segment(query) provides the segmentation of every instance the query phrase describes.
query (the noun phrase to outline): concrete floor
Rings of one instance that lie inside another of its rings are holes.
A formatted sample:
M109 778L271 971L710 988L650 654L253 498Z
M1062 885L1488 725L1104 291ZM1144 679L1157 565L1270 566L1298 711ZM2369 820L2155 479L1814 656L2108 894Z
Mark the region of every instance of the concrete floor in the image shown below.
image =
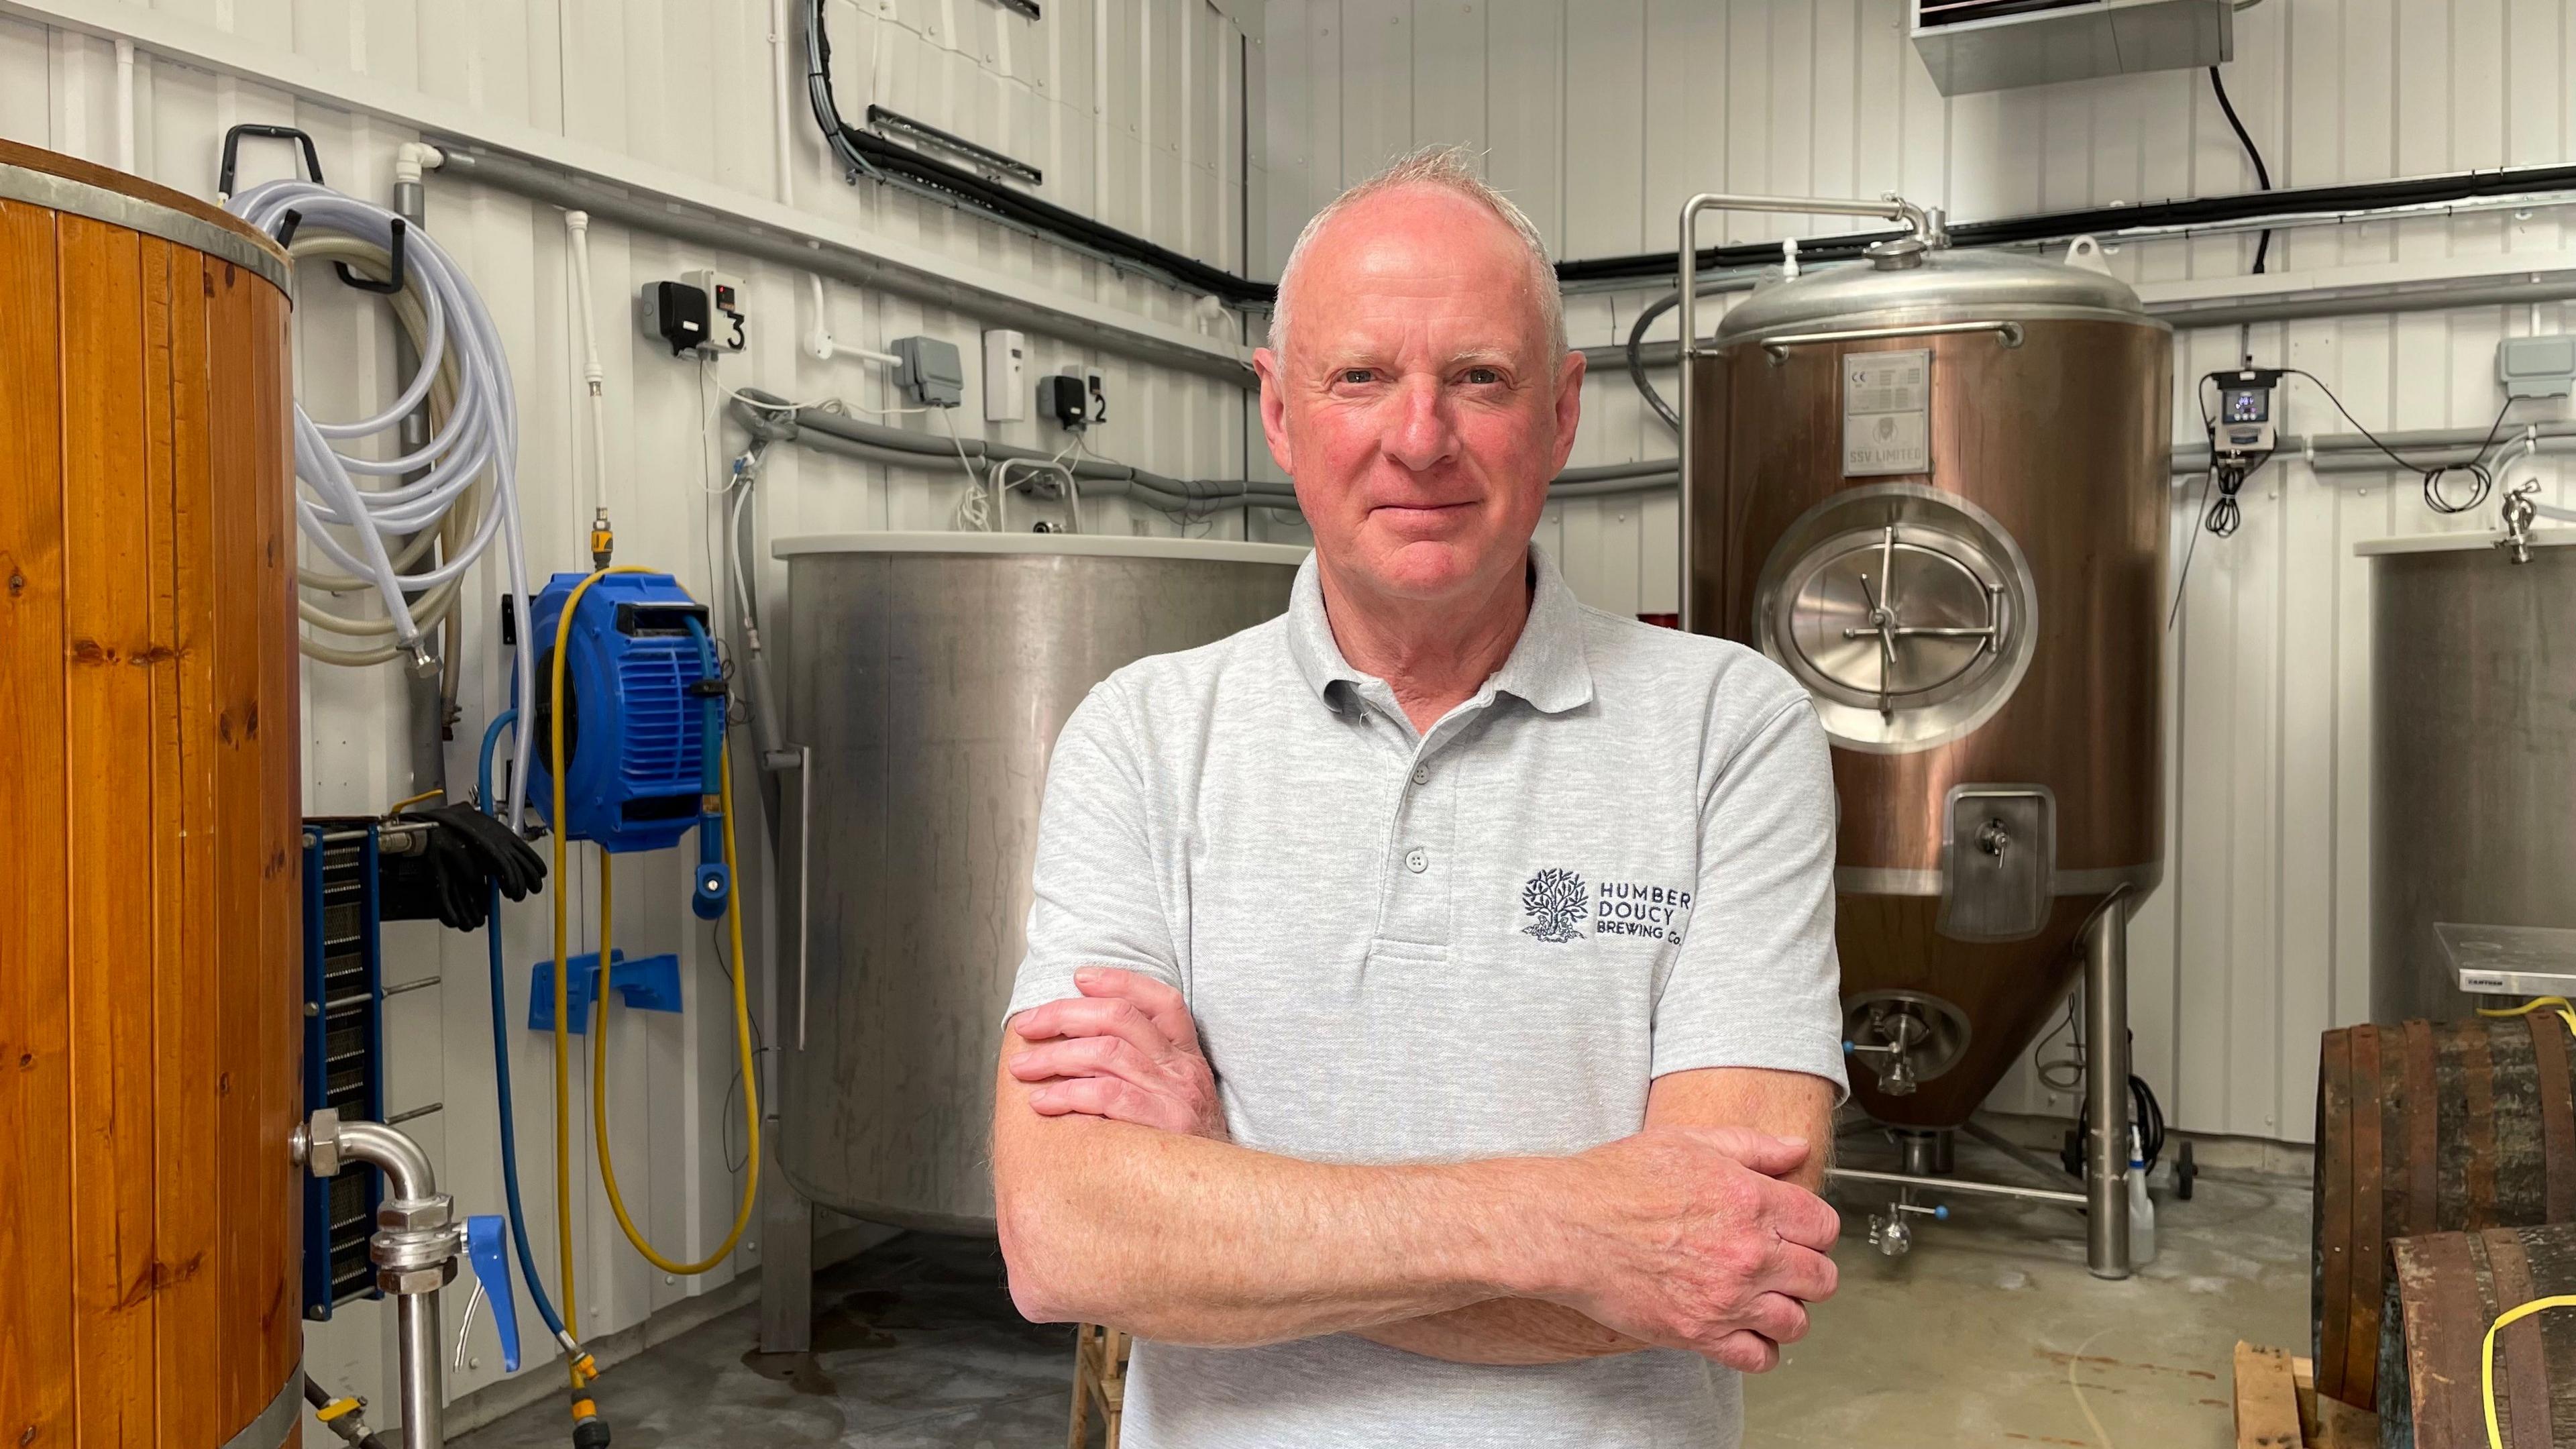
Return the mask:
M2061 1209L1953 1196L1951 1221L1924 1225L1909 1257L1884 1260L1865 1241L1871 1194L1844 1193L1843 1287L1779 1370L1748 1383L1746 1449L1865 1444L1891 1449L2014 1446L2221 1448L2232 1444L2229 1356L2238 1338L2300 1349L2307 1336L2308 1196L2304 1180L2203 1171L2194 1202L2159 1201L2163 1252L2130 1282L2099 1282L2084 1270L2081 1221ZM600 1389L620 1449L757 1444L785 1449L1035 1449L1064 1441L1071 1331L1021 1323L1002 1291L993 1245L908 1234L827 1271L818 1279L816 1353L777 1361L756 1352L754 1309L739 1310L609 1371ZM552 1398L453 1442L462 1449L555 1449L565 1440L561 1407ZM2013 1171L1993 1154L1962 1143L1961 1175L2011 1179ZM1852 1165L1878 1165L1874 1143L1851 1138L1843 1148Z

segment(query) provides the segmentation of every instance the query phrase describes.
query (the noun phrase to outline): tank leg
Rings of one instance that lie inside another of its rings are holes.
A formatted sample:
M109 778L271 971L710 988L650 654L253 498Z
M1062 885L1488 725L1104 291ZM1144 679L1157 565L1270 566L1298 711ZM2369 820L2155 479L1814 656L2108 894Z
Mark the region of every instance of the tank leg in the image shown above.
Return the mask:
M760 1350L767 1353L807 1352L811 1346L813 1286L811 1205L776 1171L774 1153L763 1171Z
M1902 1154L1902 1172L1916 1176L1946 1176L1955 1172L1955 1129L1899 1129L1896 1135Z
M2130 1275L2128 1204L2125 1177L2128 1159L2130 1061L2127 1016L2126 891L2122 889L2105 902L2086 927L2084 936L2087 1091L2090 1126L2085 1146L2088 1268L2097 1277L2119 1279Z

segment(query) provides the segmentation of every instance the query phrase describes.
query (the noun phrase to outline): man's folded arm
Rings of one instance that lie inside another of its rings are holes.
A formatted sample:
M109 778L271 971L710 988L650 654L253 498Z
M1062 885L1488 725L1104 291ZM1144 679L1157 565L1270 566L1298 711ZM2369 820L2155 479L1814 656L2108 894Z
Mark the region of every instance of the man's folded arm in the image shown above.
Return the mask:
M1454 1362L1499 1365L1546 1364L1612 1356L1651 1346L1609 1329L1570 1307L1546 1301L1505 1298L1359 1330L1358 1335L1388 1346ZM1786 1179L1810 1191L1820 1191L1831 1139L1834 1087L1806 1073L1752 1068L1711 1068L1672 1073L1655 1081L1648 1097L1647 1125L1734 1126L1817 1145Z
M1538 1284L1534 1269L1553 1255L1541 1241L1538 1203L1557 1164L1531 1159L1414 1167L1351 1167L1295 1160L1214 1140L1081 1114L1044 1116L1027 1104L1030 1088L1004 1068L998 1078L993 1150L999 1227L1015 1302L1031 1320L1110 1322L1148 1339L1214 1346L1247 1346L1335 1332L1451 1309ZM1004 1061L1028 1048L1016 1031L1005 1031Z

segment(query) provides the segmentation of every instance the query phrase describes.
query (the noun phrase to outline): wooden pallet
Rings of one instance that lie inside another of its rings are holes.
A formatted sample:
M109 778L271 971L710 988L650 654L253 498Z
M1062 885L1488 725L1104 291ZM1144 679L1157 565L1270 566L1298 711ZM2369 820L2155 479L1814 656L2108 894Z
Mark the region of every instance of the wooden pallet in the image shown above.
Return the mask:
M1076 1359L1068 1443L1068 1449L1085 1449L1090 1414L1095 1401L1101 1410L1104 1430L1103 1449L1119 1449L1122 1424L1124 1378L1132 1337L1113 1328L1084 1324L1077 1326Z
M2376 1449L2379 1439L2376 1415L2317 1393L2312 1361L2280 1350L2239 1342L2234 1350L2236 1449Z

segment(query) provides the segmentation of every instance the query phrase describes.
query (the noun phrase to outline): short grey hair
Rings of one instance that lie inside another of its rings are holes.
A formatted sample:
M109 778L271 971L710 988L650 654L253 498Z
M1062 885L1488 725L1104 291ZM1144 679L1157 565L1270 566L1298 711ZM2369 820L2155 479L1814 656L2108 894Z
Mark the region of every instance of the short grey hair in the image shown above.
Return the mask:
M1424 187L1448 191L1481 204L1510 227L1527 250L1532 273L1532 285L1551 346L1551 360L1562 358L1567 351L1562 292L1544 240L1526 214L1477 172L1474 152L1456 145L1434 145L1415 150L1344 191L1309 220L1297 238L1282 269L1268 329L1268 346L1284 358L1288 334L1290 286L1312 242L1337 213L1369 196L1401 188Z

